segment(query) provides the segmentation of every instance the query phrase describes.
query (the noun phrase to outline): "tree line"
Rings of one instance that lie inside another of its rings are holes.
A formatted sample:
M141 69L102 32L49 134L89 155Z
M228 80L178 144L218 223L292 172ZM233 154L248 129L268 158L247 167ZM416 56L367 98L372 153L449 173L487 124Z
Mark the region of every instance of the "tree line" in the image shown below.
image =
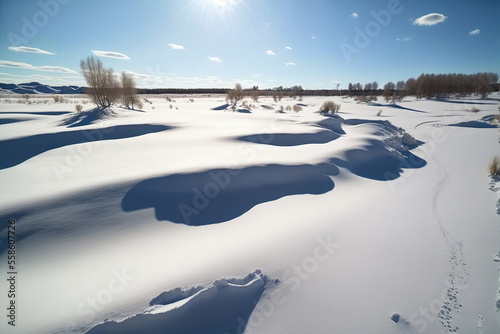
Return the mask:
M419 98L447 98L453 95L460 97L470 96L474 94L479 95L484 99L491 92L498 89L498 74L490 72L483 72L472 74L422 74L416 79L412 77L405 81L389 82L384 85L382 91L382 95L387 100L401 100L406 96L415 96ZM349 83L348 87L349 95L369 94L374 95L381 92L378 89L378 83L376 81L363 85L360 83Z
M347 90L307 90L298 85L287 88L281 86L270 89L261 90L256 86L246 89L242 89L240 84L237 90L237 97L249 96L256 101L258 96L272 96L275 101L279 101L282 97L287 96L294 98L306 95L311 96L360 95L365 97L369 96L374 99L378 95L382 94L386 101L400 101L406 96L412 95L418 98L446 98L454 95L460 97L476 94L484 98L491 92L498 89L499 74L489 72L471 74L421 74L417 79L411 78L405 81L387 82L381 90L377 81L370 82L363 85L359 83L349 83ZM224 88L190 89L137 89L133 76L126 72L122 72L120 76L115 74L112 68L104 68L102 62L94 56L90 56L80 62L80 66L88 86L85 90L95 104L99 107L108 107L120 100L126 108L132 109L140 103L137 93L153 94L235 94L232 90Z

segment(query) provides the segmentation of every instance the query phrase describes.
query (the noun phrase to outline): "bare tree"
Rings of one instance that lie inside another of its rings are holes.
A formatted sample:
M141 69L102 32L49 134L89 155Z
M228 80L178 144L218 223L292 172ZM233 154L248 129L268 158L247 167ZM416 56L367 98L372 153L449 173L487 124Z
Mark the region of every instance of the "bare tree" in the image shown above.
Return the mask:
M236 106L238 102L242 100L244 96L242 87L240 83L236 83L235 85L235 89L231 90L229 90L226 97L226 101L232 104L232 110L236 109Z
M403 81L399 81L396 83L397 97L398 101L401 102L405 96L405 82Z
M122 101L126 108L130 109L134 109L134 104L137 104L138 101L137 92L135 81L132 76L132 75L123 71L121 74Z
M389 101L391 98L392 92L395 88L395 84L392 82L390 82L384 85L383 95L385 98L386 102L390 102Z
M89 56L86 60L81 60L80 66L88 86L87 91L93 102L99 107L108 107L114 103L119 97L119 85L112 68L106 69L103 67L102 62L93 56Z
M258 102L259 98L259 94L258 90L252 90L250 94L251 99L255 102Z

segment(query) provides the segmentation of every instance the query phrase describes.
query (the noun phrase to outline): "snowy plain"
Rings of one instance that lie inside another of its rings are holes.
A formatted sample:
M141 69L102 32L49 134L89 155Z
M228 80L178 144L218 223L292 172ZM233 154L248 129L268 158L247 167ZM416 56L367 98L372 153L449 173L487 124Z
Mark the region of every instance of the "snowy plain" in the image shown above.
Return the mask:
M7 221L16 220L18 286L16 327L0 322L1 333L137 333L139 328L149 333L454 333L500 333L500 315L494 303L500 297L499 264L492 260L500 245L500 217L495 210L500 192L492 191L494 183L486 168L495 155L500 155L499 128L491 119L500 112L497 93L485 99L418 100L410 96L395 105L386 102L358 103L349 97L304 97L302 101L285 98L278 102L263 96L252 109L223 110L224 96L169 96L148 96L142 112L119 108L93 113L91 103L84 104L84 112L78 116L73 110L85 97L68 95L66 103L55 103L47 97L31 97L31 104L0 101L0 184L1 248L0 268L7 269ZM326 99L342 104L338 115L322 115L318 110ZM296 103L303 107L299 113L285 110ZM398 324L390 319L395 312L401 316ZM6 310L8 301L2 297L1 309Z

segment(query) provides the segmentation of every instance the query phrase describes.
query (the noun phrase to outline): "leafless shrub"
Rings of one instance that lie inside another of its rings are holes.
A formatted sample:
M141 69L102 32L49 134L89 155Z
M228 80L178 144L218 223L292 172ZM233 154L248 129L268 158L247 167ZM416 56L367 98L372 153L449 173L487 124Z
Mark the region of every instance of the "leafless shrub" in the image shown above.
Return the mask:
M376 115L379 116L381 116L383 111L381 108L377 113Z
M477 113L479 110L477 107L473 107L469 109L466 109L466 111L473 112L473 113Z
M143 105L142 101L138 100L140 101L137 101L136 105L139 110L142 110L143 109Z
M167 96L166 98L167 102L172 102L172 99L171 98Z
M82 105L78 104L75 106L75 110L78 112L76 113L80 113L81 112L83 108Z
M322 105L320 109L322 110L320 111L328 111L333 114L337 113L340 109L340 104L336 104L335 102L331 101L325 101Z
M249 110L253 109L252 108L252 105L251 104L247 104L249 103L245 100L243 100L242 105L243 107Z
M293 111L297 113L298 112L302 110L302 107L296 104L293 106Z
M235 89L228 91L226 98L226 101L232 105L232 109L235 110L236 108L237 103L243 99L243 92L241 84L237 83L235 85Z
M291 111L292 109L290 105L287 105L285 109L287 111Z
M87 93L98 107L108 107L114 103L118 98L120 89L119 84L114 75L112 68L106 69L103 66L100 60L93 56L89 56L85 60L81 60L80 64L83 74L88 86Z
M173 107L172 103L171 105L170 103L169 108L172 109Z

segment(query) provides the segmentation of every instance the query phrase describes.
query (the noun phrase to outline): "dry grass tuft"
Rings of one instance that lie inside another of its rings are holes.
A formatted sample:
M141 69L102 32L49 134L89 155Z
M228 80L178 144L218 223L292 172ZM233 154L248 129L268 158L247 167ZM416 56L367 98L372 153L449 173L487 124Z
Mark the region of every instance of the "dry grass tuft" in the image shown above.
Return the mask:
M328 111L333 114L337 113L340 109L340 104L336 104L335 102L331 101L326 101L322 104L321 109L321 111Z
M489 176L500 175L500 164L499 160L497 156L495 156L490 164L489 163L488 170Z

